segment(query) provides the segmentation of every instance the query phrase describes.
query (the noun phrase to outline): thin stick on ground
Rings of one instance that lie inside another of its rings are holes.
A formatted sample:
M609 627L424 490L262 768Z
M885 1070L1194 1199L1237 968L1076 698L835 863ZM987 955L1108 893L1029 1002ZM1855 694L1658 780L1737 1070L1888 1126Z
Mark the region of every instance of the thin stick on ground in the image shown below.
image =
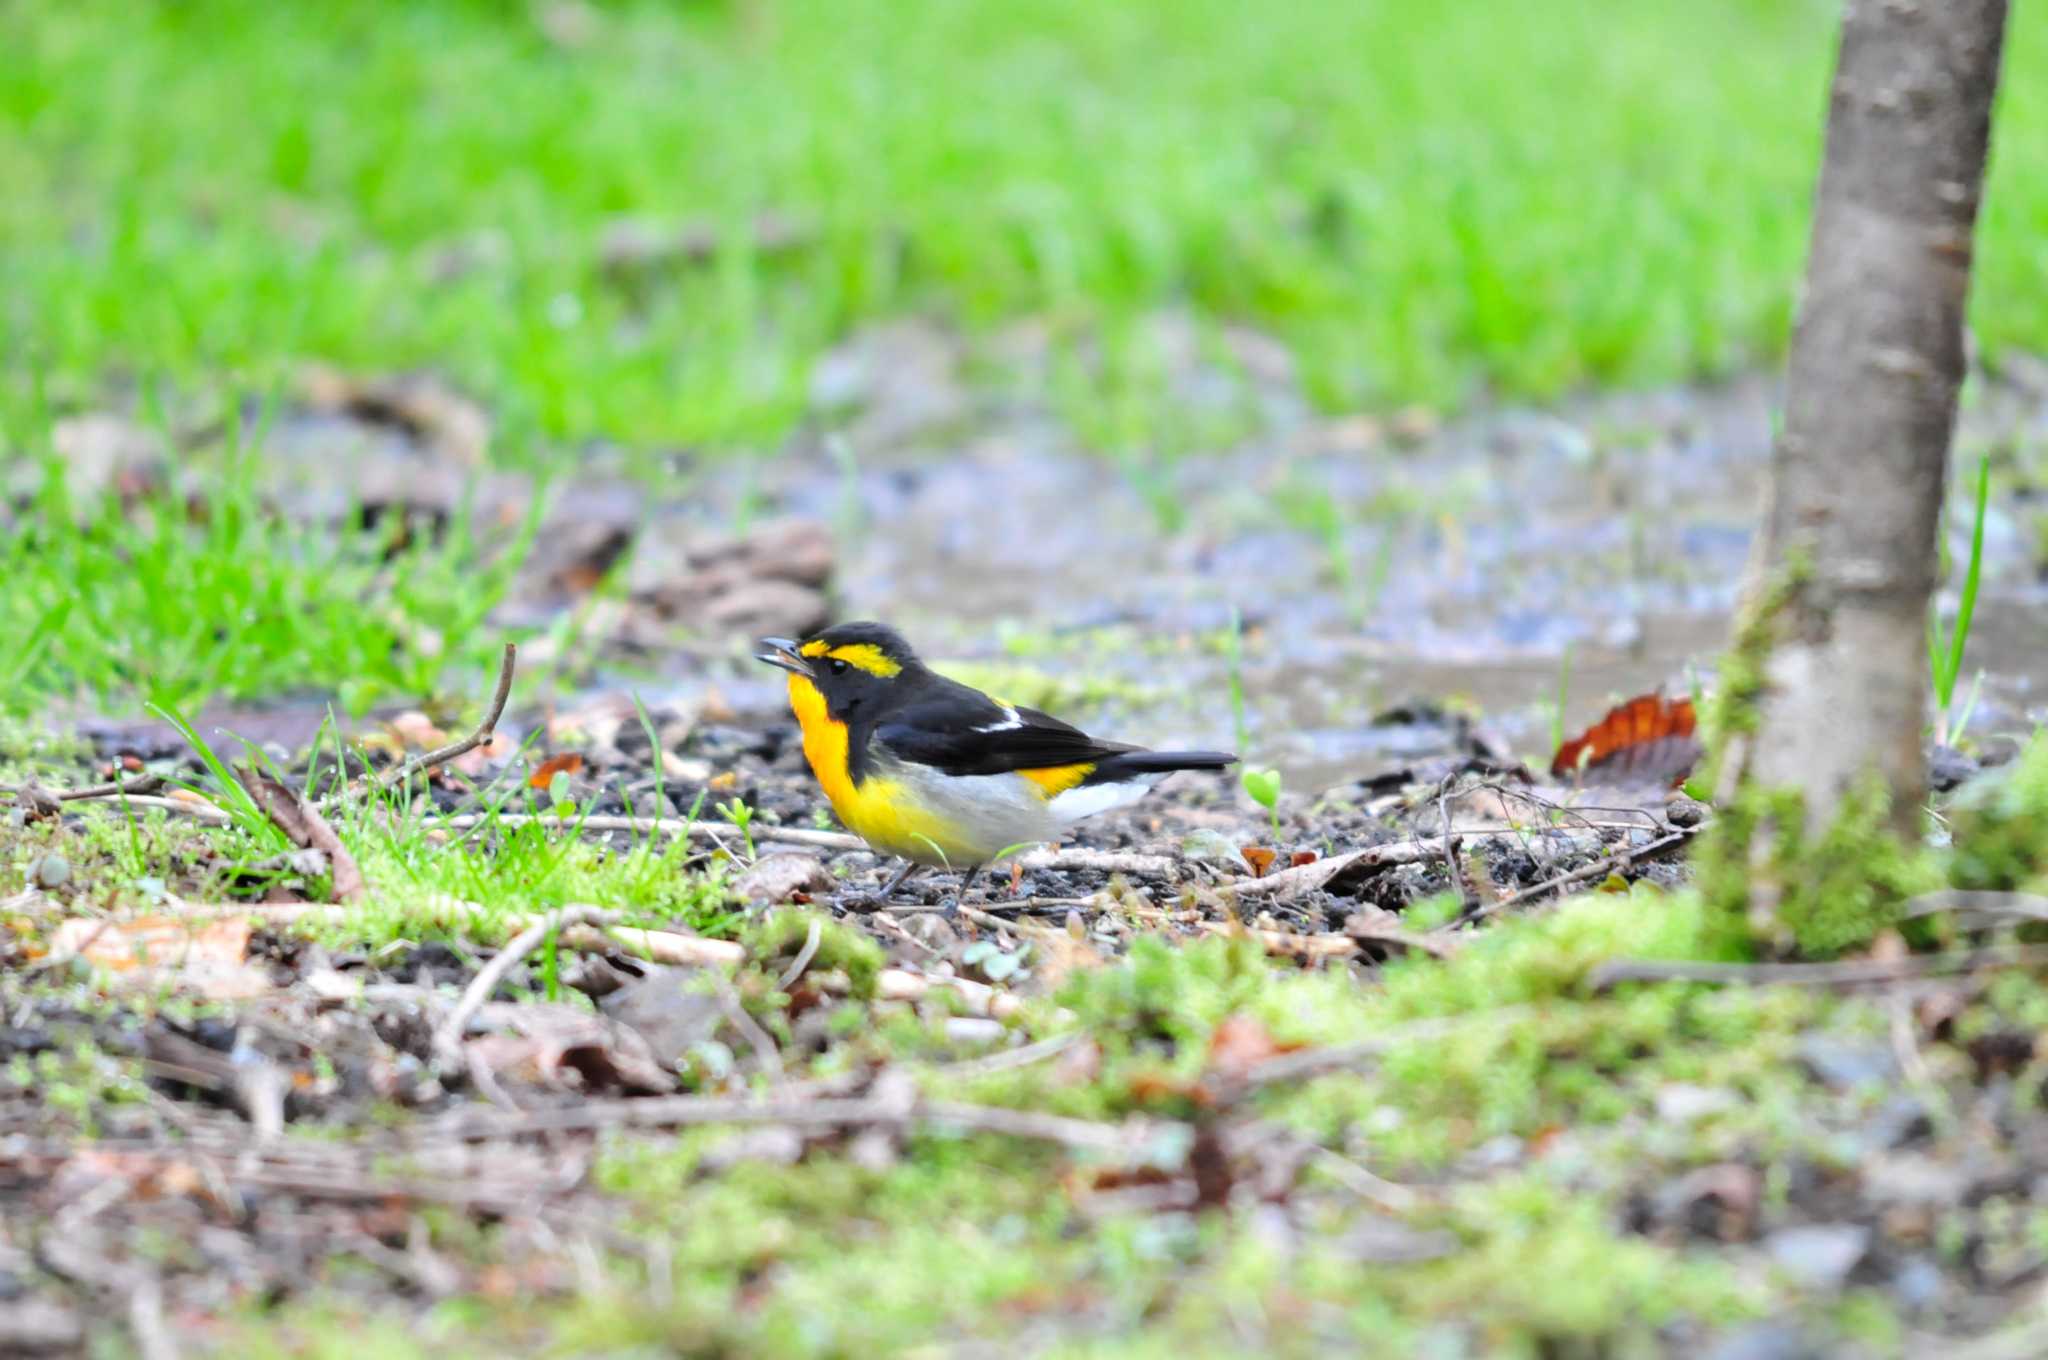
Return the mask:
M1952 910L1964 915L2003 920L2024 921L2048 921L2048 896L2027 893L1946 889L1914 897L1905 904L1901 919L1914 919Z
M1523 1003L1454 1015L1402 1023L1368 1039L1279 1055L1254 1065L1241 1081L1246 1090L1285 1082L1305 1080L1352 1069L1377 1060L1391 1050L1408 1043L1434 1041L1477 1026L1498 1027L1531 1014L1534 1008Z
M675 1096L586 1102L573 1106L515 1114L471 1108L451 1116L434 1132L440 1136L473 1140L627 1128L664 1128L711 1124L748 1125L779 1124L799 1128L835 1128L851 1126L939 1126L1052 1143L1080 1150L1129 1154L1145 1147L1160 1125L1146 1121L1115 1125L1026 1110L928 1099L778 1097L765 1100L698 1096Z
M549 824L589 832L626 832L636 834L660 834L714 841L731 828L690 819L593 815L569 821L550 814L507 813L491 814L463 814L431 820L430 827L460 831L488 825L510 829L534 823ZM862 850L868 847L859 838L846 834L777 826L756 821L748 828L754 839L798 844L826 850Z
M17 786L0 786L0 795L5 795L26 808L32 817L54 816L60 811L62 802L150 794L165 783L162 776L147 774L125 781L115 781L69 790L50 790L32 778Z
M1478 906L1480 900L1462 862L1460 852L1461 844L1459 836L1454 834L1449 807L1452 786L1456 779L1456 774L1446 777L1439 787L1437 802L1441 823L1445 862L1453 885L1459 895L1462 910L1469 912Z
M432 770L464 754L491 739L508 700L516 666L517 648L515 643L507 642L504 646L496 688L489 706L480 724L465 737L414 758L396 769L375 778L359 797L371 791L382 792L401 785L415 776Z
M618 914L591 906L573 906L535 921L515 937L474 977L457 1004L434 1031L433 1049L438 1058L451 1068L461 1061L462 1036L469 1022L511 970L546 941L550 934L578 925L611 926L618 923Z
M1722 963L1644 960L1614 960L1594 968L1586 980L1590 989L1598 992L1622 983L1671 981L1742 985L1850 986L1878 984L1971 972L1980 968L2033 966L2048 963L2048 945L2002 947L1911 956L1894 960L1850 960L1828 963Z
M1631 867L1635 864L1671 850L1694 837L1699 828L1688 828L1675 831L1644 846L1621 849L1579 867L1486 904L1437 929L1444 930L1455 928L1567 887Z
M797 956L777 982L777 991L786 992L800 979L819 948L822 938L822 922L814 918L809 926L805 941Z

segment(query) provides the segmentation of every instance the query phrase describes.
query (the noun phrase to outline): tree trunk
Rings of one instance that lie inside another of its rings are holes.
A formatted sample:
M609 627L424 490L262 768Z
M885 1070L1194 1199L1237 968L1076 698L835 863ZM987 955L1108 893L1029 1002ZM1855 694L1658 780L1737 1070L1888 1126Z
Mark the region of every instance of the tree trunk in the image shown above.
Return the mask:
M1778 593L1753 736L1727 751L1736 772L1765 787L1797 789L1804 795L1809 835L1832 824L1842 804L1874 771L1891 791L1893 823L1900 835L1916 839L1925 786L1926 627L1938 570L1937 538L1958 389L1965 373L1963 316L2007 7L2006 0L1846 0L1805 289L1790 360L1784 426L1772 455L1770 499L1759 558Z

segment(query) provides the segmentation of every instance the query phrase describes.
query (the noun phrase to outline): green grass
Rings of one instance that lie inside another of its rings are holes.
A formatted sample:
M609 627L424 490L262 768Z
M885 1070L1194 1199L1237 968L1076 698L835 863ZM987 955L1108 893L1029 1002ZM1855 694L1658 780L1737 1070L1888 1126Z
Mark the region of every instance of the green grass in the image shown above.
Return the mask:
M31 715L52 702L93 704L127 715L146 701L170 708L196 709L207 702L310 693L355 713L380 700L421 700L483 683L503 639L483 621L502 598L523 552L524 534L491 553L460 517L436 543L424 535L406 546L356 525L308 526L283 521L264 505L243 458L210 481L205 509L196 514L176 492L153 493L127 503L115 496L72 496L56 462L46 464L37 495L17 528L0 534L0 635L23 640L0 665L0 712Z
M369 369L431 366L482 396L502 419L502 449L600 433L638 445L701 440L732 449L776 436L799 414L806 361L865 319L920 310L975 328L1030 314L1108 342L1108 386L1153 383L1132 320L1164 304L1270 328L1292 344L1313 391L1328 403L1434 402L1725 372L1781 350L1803 247L1837 7L1813 0L1604 7L1540 0L1442 6L1181 0L1169 5L938 0L738 0L602 7L585 46L551 45L523 5L87 1L0 9L0 248L11 264L0 324L10 402L40 375L59 409L99 403L140 375L192 386L265 380L306 358ZM2048 344L2048 178L2031 152L2048 134L2048 15L2016 6L1972 318L1986 346ZM598 247L607 221L623 216L724 226L732 245L704 265L621 278L603 270ZM790 252L753 252L733 228L768 210L808 224L811 240Z

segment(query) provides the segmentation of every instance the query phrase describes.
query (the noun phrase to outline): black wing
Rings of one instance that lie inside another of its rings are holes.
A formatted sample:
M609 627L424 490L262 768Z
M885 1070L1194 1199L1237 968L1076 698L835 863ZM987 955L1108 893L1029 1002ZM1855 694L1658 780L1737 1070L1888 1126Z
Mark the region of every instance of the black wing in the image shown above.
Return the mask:
M1127 745L1099 741L1070 725L1032 708L1005 706L966 686L950 685L898 712L877 726L872 738L900 759L932 766L952 775L977 775L1096 762L1136 749Z

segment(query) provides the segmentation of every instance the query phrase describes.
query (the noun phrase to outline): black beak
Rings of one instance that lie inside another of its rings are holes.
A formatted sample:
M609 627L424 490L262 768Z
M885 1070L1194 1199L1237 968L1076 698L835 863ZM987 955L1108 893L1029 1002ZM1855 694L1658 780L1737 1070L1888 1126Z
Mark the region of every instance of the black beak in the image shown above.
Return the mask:
M760 639L764 650L756 653L755 659L811 679L813 674L810 664L798 654L799 643L790 639L769 637Z

